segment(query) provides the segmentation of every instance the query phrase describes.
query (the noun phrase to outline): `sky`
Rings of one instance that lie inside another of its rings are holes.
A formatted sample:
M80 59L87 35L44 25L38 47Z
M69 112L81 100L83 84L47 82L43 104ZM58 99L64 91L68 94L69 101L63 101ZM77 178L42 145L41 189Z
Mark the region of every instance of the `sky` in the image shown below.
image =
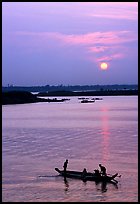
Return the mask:
M94 85L123 84L138 84L138 2L2 2L2 85L27 86L61 85ZM105 68L106 69L100 64L105 63Z

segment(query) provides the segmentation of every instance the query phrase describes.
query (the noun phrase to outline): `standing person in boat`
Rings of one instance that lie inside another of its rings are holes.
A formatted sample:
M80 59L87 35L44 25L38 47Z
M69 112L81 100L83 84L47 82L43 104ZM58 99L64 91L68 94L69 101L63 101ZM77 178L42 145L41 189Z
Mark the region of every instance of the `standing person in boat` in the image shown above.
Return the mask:
M65 160L67 161L65 161L63 166L64 170L64 174L66 175L66 171L68 162L68 159Z
M106 173L106 168L100 164L99 165L99 166L101 170L101 172L100 173L104 176L108 175Z
M82 173L82 177L81 175L82 179L86 179L85 178L87 174L87 172L86 168L84 168Z

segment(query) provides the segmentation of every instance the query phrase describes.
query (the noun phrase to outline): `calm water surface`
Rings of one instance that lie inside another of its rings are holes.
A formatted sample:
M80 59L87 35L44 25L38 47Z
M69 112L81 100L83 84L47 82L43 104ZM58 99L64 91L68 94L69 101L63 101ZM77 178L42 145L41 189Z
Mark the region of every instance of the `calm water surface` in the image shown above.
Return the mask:
M8 105L2 106L2 197L2 202L49 202L53 201L60 202L80 202L84 201L89 202L138 202L138 96L122 96L114 97L106 96L102 100L89 104L81 104L77 97L69 97L71 100L61 103L40 103L13 105ZM65 158L69 159L68 169L81 171L85 166L88 171L93 171L101 163L107 167L107 172L113 174L117 172L122 175L121 178L116 178L119 182L117 186L108 183L105 190L101 183L97 185L92 180L85 183L80 180L68 179L65 183L63 178L59 176L55 170L55 167L62 168Z

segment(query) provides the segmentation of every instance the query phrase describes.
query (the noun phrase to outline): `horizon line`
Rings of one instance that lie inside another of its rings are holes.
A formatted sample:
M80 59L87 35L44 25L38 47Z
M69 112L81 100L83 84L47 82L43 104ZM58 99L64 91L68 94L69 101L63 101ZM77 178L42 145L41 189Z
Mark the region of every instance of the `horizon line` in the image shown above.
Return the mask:
M138 83L133 83L131 84L127 83L129 84L123 83L125 84L91 84L79 85L81 84L69 85L71 84L66 85L62 84L54 85L46 84L48 85L26 85L28 86L24 85L16 85L10 84L12 85L8 84L7 86L3 86L2 84L2 87L9 87L7 88L14 87L38 87L53 86L57 86L61 87L66 86L66 87L71 86L111 86L115 85L116 87L116 85L120 86L125 85L129 86L134 85L138 86Z

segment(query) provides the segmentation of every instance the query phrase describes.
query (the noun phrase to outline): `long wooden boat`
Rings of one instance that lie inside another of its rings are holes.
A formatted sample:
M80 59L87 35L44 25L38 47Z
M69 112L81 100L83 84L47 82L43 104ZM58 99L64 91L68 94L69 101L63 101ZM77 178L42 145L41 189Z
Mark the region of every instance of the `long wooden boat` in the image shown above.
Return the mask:
M60 174L58 175L69 178L80 179L85 181L89 181L104 182L112 182L112 181L116 183L118 182L115 180L114 180L118 175L118 173L115 174L111 176L107 175L108 176L101 176L103 175L97 176L95 173L87 172L86 175L83 176L83 172L79 171L73 171L67 170L65 175L64 171L57 168L54 169Z

